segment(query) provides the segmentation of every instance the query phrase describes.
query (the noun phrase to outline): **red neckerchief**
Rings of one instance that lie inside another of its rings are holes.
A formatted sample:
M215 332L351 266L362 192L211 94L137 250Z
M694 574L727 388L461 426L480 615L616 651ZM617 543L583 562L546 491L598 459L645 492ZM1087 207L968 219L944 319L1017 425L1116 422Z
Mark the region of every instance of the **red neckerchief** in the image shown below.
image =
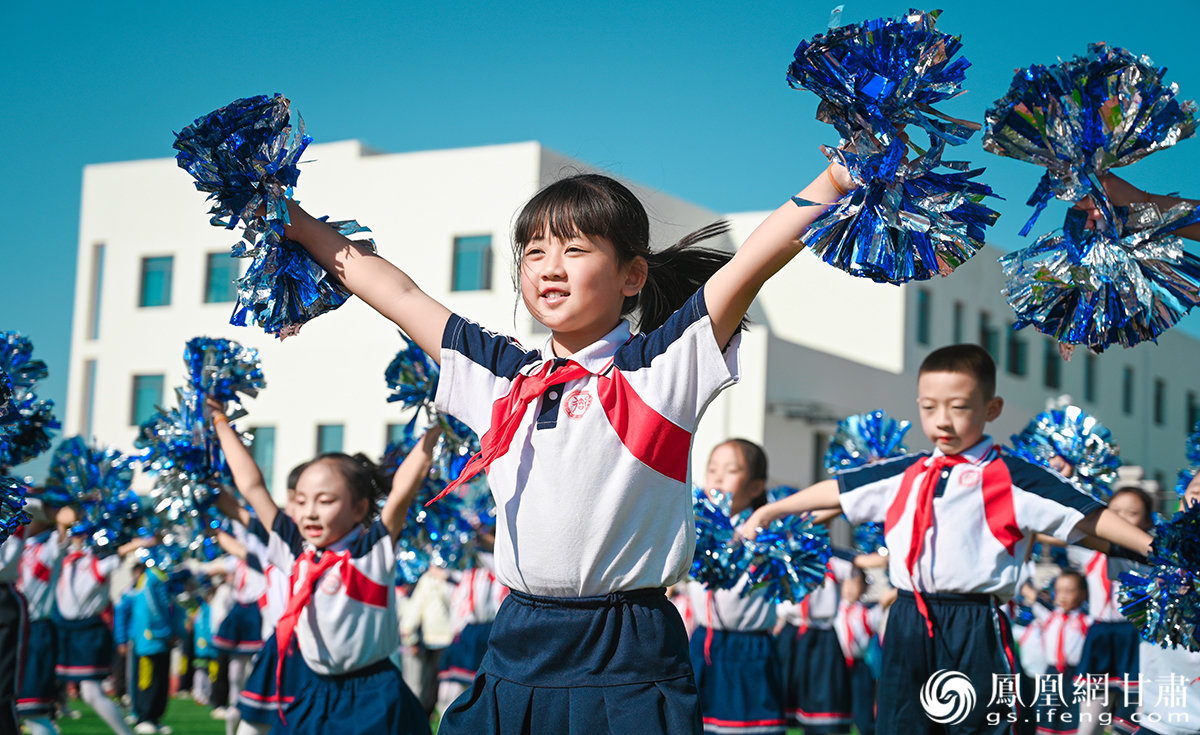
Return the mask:
M276 692L282 698L282 677L283 663L301 613L310 600L316 585L323 574L344 558L341 554L328 549L324 550L319 560L315 559L315 551L309 548L297 558L295 563L308 562L299 591L292 584L287 605L276 626L277 647ZM286 724L283 712L282 699L280 699L280 719Z
M425 505L430 505L446 495L504 455L508 450L527 408L528 404L541 395L548 387L576 380L591 373L579 363L572 361L554 371L555 360L547 360L540 370L532 375L518 374L514 380L507 395L495 402L493 406L490 427L480 440L481 450L471 457L457 478L446 486L440 493Z

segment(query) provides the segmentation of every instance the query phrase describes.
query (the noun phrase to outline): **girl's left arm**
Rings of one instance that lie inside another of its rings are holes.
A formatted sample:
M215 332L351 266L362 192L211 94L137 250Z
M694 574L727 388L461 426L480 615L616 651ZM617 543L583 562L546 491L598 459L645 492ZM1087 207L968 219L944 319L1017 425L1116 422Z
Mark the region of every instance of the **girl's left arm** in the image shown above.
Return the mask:
M804 248L798 239L807 227L828 208L829 203L802 207L789 200L767 217L751 234L730 260L709 279L705 287L705 300L717 343L723 348L737 331L741 320L764 283ZM801 199L814 202L835 202L855 185L846 169L838 164L831 164L797 195Z
M442 429L436 424L427 430L397 469L393 477L391 488L385 505L380 514L380 520L388 530L393 542L397 541L405 524L408 509L428 474L432 464L433 451Z
M1089 514L1075 526L1075 530L1079 531L1144 555L1149 555L1153 538L1146 532L1125 520L1107 507Z

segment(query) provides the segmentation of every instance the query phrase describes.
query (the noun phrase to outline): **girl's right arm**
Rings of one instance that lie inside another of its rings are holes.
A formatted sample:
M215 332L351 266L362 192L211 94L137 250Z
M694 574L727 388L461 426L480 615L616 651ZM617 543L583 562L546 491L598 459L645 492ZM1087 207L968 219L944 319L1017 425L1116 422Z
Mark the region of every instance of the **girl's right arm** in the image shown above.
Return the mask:
M380 515L381 521L388 530L393 542L399 539L405 523L409 507L428 475L433 461L433 452L441 432L440 426L436 424L429 428L409 453L394 473L390 492Z
M758 508L743 525L738 528L738 534L749 540L755 539L759 530L765 528L772 522L782 517L810 511L837 509L840 513L840 490L836 478L822 481L782 499Z
M239 492L254 510L264 527L271 529L278 509L266 487L264 479L252 456L230 424L219 403L209 400L207 406L211 413L212 423L236 486Z
M286 236L302 245L319 265L349 290L402 329L432 359L439 362L443 332L451 313L446 307L423 292L409 276L387 260L357 244L306 212L296 202L288 201L290 224L284 228Z

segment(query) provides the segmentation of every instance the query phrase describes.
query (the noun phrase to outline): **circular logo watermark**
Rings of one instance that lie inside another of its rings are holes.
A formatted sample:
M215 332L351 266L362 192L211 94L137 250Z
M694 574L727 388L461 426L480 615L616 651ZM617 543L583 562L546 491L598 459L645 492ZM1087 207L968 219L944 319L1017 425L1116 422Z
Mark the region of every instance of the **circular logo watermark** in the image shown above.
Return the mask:
M931 721L943 724L958 724L964 721L976 704L976 692L969 678L960 672L948 670L939 670L932 675L922 687L920 694L921 705Z

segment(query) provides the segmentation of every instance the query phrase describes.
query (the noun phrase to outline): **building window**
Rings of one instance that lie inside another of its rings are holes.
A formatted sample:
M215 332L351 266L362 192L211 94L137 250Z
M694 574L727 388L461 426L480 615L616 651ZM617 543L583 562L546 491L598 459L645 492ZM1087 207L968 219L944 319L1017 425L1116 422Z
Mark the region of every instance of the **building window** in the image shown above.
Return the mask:
M82 424L85 436L94 437L93 425L97 363L96 359L89 359L84 362L83 393L81 398L83 419Z
M999 337L998 330L990 323L990 314L986 312L981 312L979 319L979 344L999 363Z
M916 329L916 341L922 345L926 345L930 344L930 293L928 289L924 288L918 288L916 298L916 316L917 320Z
M1098 361L1094 354L1086 353L1083 368L1083 396L1085 401L1094 403L1096 400L1096 389L1097 377L1096 373Z
M275 427L271 426L252 427L249 431L252 437L251 453L261 473L267 488L269 492L274 470L275 446Z
M1160 378L1155 378L1153 385L1153 420L1156 425L1161 425L1165 423L1165 416L1166 388L1165 381Z
M135 426L139 426L154 414L163 401L163 391L165 376L161 375L135 375L133 379L133 398L131 408L130 423Z
M454 238L453 254L452 291L488 290L491 286L491 235L459 237Z
M147 257L142 259L139 305L143 307L168 306L171 302L171 287L173 258L169 255L159 257Z
M316 450L317 454L321 454L333 452L341 452L343 449L344 424L321 424L317 426L317 445Z
M88 324L88 339L99 339L100 327L101 305L105 251L105 243L97 243L93 246L90 284Z
M1044 340L1044 387L1052 389L1057 389L1061 387L1061 373L1062 359L1058 351L1057 344L1054 340Z
M962 301L955 301L953 309L953 343L958 344L963 343L965 311L965 307Z
M236 280L238 276L237 261L225 253L208 253L206 260L205 303L211 303L232 302L236 300Z
M1133 395L1134 385L1134 370L1132 366L1124 366L1122 376L1122 410L1125 415L1131 415L1133 412L1133 407L1134 399Z
M1013 323L1008 334L1007 357L1007 371L1014 376L1023 376L1027 374L1027 363L1028 359L1026 342L1015 329L1015 323Z
M1186 418L1185 433L1190 435L1200 420L1200 401L1198 401L1196 393L1192 391L1187 391L1187 397Z
M389 446L398 445L404 442L406 434L406 428L410 425L406 423L389 423L386 427L385 446Z

